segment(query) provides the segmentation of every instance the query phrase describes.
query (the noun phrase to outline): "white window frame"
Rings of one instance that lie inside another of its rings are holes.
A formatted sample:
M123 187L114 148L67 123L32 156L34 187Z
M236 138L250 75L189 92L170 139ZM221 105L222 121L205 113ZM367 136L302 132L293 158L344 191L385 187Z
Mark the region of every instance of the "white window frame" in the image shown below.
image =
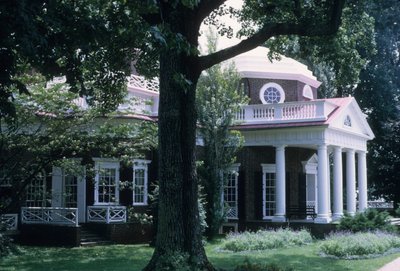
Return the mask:
M231 201L227 202L226 198L225 197L227 193L228 185L227 187L227 182L228 180L224 178L224 185L222 198L224 203L228 203L229 207L231 209L236 209L236 216L230 216L228 215L229 211L227 214L226 218L231 219L238 219L238 180L240 163L236 163L238 164L233 164L228 170L228 174L230 175L234 175L235 179L235 185L233 186L229 186L230 189L234 189L235 199L235 201ZM235 206L231 206L229 203L233 203L234 205Z
M132 205L135 206L143 206L148 205L148 166L151 162L150 160L138 159L134 159L133 162L133 168L132 189ZM136 171L139 170L143 170L144 172L143 197L143 201L139 202L135 202L135 188L137 184L136 183Z
M43 171L39 174L42 174L41 178L36 178L32 180L30 184L26 186L25 202L25 206L28 207L46 207L46 173L47 172Z
M95 162L95 171L96 173L95 178L94 205L119 205L119 199L120 171L120 163L118 160L114 159L106 159L97 158L93 159ZM103 169L115 169L115 201L103 202L99 202L99 185L100 171Z
M275 206L274 211L275 213L276 209L276 165L274 164L261 164L263 174L262 179L263 183L262 184L263 203L262 201L263 213L263 219L272 219L274 212L271 216L266 214L266 205L272 201L267 201L267 196L266 192L267 184L267 174L275 174L274 186L271 187L274 188L275 202Z
M265 104L274 104L265 100L265 96L264 98L265 93L268 89L269 88L273 88L277 89L280 94L280 101L279 99L278 103L283 103L285 100L285 93L283 89L280 85L276 83L270 82L271 83L264 84L261 88L259 93L259 97L262 103Z

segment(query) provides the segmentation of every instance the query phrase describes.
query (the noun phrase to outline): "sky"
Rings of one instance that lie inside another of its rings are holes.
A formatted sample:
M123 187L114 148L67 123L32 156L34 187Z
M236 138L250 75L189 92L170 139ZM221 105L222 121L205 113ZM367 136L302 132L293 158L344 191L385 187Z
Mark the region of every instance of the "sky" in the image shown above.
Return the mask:
M226 24L232 27L234 31L234 35L235 36L230 39L226 37L220 37L218 41L218 49L222 49L233 45L239 42L240 41L239 39L235 37L236 32L240 29L240 24L234 19L228 17L230 16L222 16L220 20ZM242 6L243 2L242 0L228 0L226 3L227 6L231 6L238 9ZM204 34L199 38L201 48L205 48L206 40L206 38ZM201 28L201 30L203 33L207 31L208 28L209 27L203 24Z

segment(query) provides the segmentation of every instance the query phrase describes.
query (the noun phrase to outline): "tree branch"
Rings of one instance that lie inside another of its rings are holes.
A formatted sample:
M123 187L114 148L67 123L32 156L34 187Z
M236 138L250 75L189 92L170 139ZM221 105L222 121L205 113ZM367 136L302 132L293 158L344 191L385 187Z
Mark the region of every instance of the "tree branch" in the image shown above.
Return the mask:
M228 0L202 0L199 4L197 8L197 12L198 18L200 21L203 21L211 12L219 7Z
M266 25L250 37L233 46L227 48L205 56L198 57L198 60L200 72L213 66L214 65L231 58L235 56L253 49L261 45L266 41L273 36L286 35L292 35L307 36L311 37L316 36L325 36L335 34L340 26L342 11L346 0L335 0L332 6L330 18L325 24L317 24L321 22L317 20L312 24L308 21L303 21L299 23L275 23Z

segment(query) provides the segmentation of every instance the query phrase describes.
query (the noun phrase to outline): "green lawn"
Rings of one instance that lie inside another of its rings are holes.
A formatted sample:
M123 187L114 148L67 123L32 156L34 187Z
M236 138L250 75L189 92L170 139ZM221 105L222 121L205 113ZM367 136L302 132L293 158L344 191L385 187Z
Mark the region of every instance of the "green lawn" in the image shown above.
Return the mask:
M107 246L103 246L83 248L59 248L23 247L24 255L8 257L0 260L0 270L36 271L37 270L69 270L73 271L80 270L90 271L113 270L117 271L128 270L133 271L142 269L150 258L152 253L152 249L145 245L111 245ZM400 257L400 253L373 259L361 260L339 260L322 258L317 255L318 243L303 247L299 247L273 250L265 252L238 253L222 252L218 252L218 243L207 245L206 249L209 258L213 264L217 267L229 270L238 264L243 262L247 257L251 262L270 263L274 263L284 266L290 266L295 268L295 270L305 270L309 271L313 270L368 271L374 271L385 264L398 257Z

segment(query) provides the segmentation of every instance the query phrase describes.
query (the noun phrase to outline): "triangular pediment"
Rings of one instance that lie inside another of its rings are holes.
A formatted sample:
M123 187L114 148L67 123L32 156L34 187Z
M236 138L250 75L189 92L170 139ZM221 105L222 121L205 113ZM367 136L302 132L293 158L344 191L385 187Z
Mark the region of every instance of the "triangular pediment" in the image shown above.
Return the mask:
M331 128L355 135L358 135L368 139L374 139L374 134L369 125L367 121L366 116L361 110L358 104L354 98L351 98L350 102L340 108L338 114L335 114L334 118L329 122L329 128Z

